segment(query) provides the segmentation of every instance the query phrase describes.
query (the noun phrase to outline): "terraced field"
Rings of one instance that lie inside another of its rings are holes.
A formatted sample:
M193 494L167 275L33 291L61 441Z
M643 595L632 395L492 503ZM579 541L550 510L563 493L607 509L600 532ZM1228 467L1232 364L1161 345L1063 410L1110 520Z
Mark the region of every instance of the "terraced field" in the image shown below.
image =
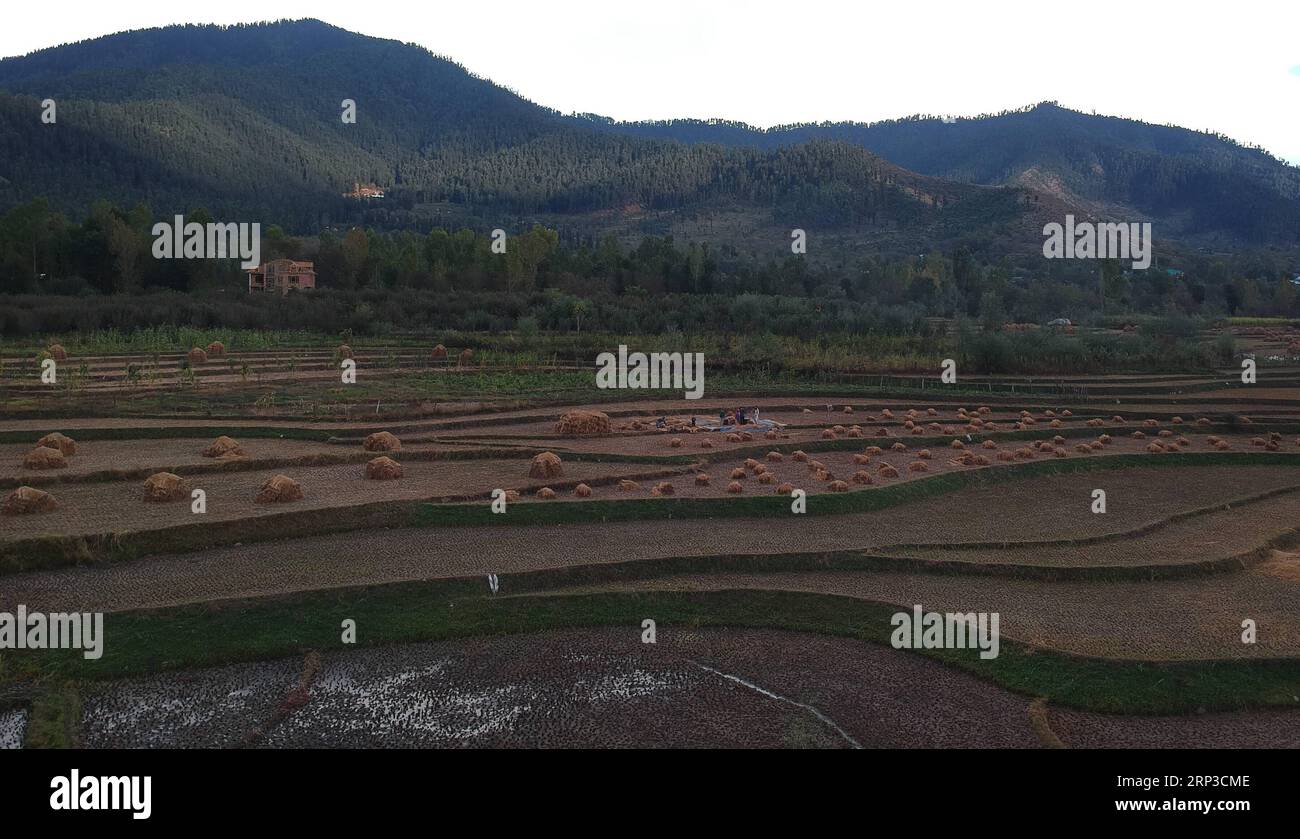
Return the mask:
M1300 733L1300 402L1290 381L1241 394L1210 375L1058 379L980 377L987 398L826 393L556 404L552 396L407 402L348 407L343 420L242 403L247 378L224 362L198 371L214 415L143 416L107 393L134 393L123 357L86 361L93 387L60 395L58 418L39 419L24 408L0 415L0 488L47 491L57 507L45 512L0 515L0 610L106 611L106 654L97 662L58 652L0 653L0 745L181 746L916 746L1297 745ZM892 650L888 618L918 604L931 611L998 613L1004 652L989 662L966 650ZM434 365L418 349L379 350L360 357L410 387L414 377L466 375L457 365ZM329 372L329 354L249 358L263 380ZM77 441L61 469L24 466L39 437L57 430ZM170 504L144 501L143 480L159 471L180 475L186 494ZM559 417L573 408L606 412L608 431L578 435L557 431ZM302 497L272 504L255 498L279 474L299 483ZM138 397L167 392L184 368L158 363ZM736 405L759 409L764 425L711 430ZM384 454L402 465L400 479L371 480L366 463ZM200 453L218 435L234 436L244 454L214 459ZM401 439L399 451L367 451L362 441L383 430ZM32 382L0 386L15 406L29 399ZM558 454L560 473L537 472L535 456ZM207 511L192 512L188 490L203 489ZM656 643L643 643L644 619L657 621ZM493 489L519 492L493 509ZM355 621L355 644L342 638L346 620Z

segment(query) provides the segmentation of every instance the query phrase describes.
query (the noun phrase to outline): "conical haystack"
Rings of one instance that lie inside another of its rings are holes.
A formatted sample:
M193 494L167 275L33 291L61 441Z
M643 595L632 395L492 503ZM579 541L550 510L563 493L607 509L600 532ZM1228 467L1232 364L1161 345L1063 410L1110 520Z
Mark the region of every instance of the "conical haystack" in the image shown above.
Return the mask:
M256 496L257 503L284 503L303 499L303 490L298 482L284 475L276 475L267 481Z
M206 347L206 352L209 357L221 357L225 355L226 349L224 344L219 341L214 341Z
M432 351L432 359L440 361L442 360L446 360L448 356L448 352L445 346L441 344L437 344Z
M401 443L399 438L386 430L368 435L363 442L363 450L375 452L396 452L401 450Z
M345 359L351 359L354 357L352 348L346 344L340 344L335 353L340 360Z
M45 470L66 468L67 464L65 457L58 449L39 446L24 457L22 464L24 469L33 470Z
M167 472L158 472L146 479L143 485L144 492L143 497L146 502L168 502L181 500L188 496L184 482L180 476Z
M48 512L57 509L58 503L49 493L29 486L20 486L6 496L0 508L0 513L7 515L18 515Z
M192 364L206 363L207 359L207 354L202 348L194 347L187 354L188 361Z
M203 456L212 458L235 457L243 456L244 453L239 443L230 437L221 435L202 451Z
M51 358L57 361L64 361L68 359L68 354L65 348L61 345L56 343L48 347L47 350Z
M75 454L77 450L77 443L71 438L58 432L54 432L46 435L39 439L36 444L39 447L45 447L59 450L65 457L70 456Z
M386 456L381 456L368 461L365 468L365 478L372 480L389 480L398 479L403 476L402 466L394 460Z
M563 468L561 459L552 452L544 452L535 456L532 460L529 471L529 478L547 479L563 475Z
M595 435L612 433L612 425L609 416L603 412L583 410L573 410L564 413L556 424L555 429L557 434L569 436L584 435Z

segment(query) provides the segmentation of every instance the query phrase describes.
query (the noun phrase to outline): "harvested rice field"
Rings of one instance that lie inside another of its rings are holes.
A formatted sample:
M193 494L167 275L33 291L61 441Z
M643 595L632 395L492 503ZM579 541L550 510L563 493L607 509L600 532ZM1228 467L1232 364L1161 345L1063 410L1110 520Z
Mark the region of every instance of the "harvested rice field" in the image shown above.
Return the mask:
M251 395L295 375L274 353L252 359L257 381L210 364L174 415L144 414L169 398L171 367L124 401L123 359L90 360L95 389L61 396L57 418L0 411L0 611L104 612L105 655L96 661L25 658L20 669L0 668L0 745L66 744L98 748L481 747L1277 747L1300 743L1300 405L1293 388L1215 389L1215 376L979 377L989 395L802 393L589 402L517 394L411 397L418 383L501 373L430 367L422 352L396 352L392 392L300 412L307 395L254 405ZM1002 653L986 661L969 650L895 648L888 618L918 605L940 613L998 615ZM65 731L27 721L50 718L49 706L80 709ZM646 643L644 620L656 621L657 639Z

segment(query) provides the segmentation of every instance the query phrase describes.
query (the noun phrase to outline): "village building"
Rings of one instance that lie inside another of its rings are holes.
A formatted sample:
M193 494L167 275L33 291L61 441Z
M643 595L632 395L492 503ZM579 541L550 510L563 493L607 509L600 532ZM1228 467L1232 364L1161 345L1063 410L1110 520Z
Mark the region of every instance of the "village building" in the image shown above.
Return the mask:
M285 295L291 290L314 290L316 281L316 275L313 262L278 259L261 264L257 269L248 271L248 293L261 292L277 292Z

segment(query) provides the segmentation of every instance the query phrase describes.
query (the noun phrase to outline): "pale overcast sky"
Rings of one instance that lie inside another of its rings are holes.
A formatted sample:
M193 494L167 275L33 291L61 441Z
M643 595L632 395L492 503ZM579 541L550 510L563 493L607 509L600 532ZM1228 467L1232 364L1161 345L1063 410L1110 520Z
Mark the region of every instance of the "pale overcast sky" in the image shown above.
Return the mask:
M1145 0L1093 0L1085 3L838 0L704 0L621 3L616 0L364 0L230 0L209 4L156 0L37 3L12 0L3 13L0 54L6 56L119 31L177 23L226 23L311 16L353 31L418 43L541 104L566 112L590 111L625 120L715 116L763 126L801 121L877 120L919 113L975 115L1052 99L1072 108L1217 131L1300 164L1300 4L1292 0Z

